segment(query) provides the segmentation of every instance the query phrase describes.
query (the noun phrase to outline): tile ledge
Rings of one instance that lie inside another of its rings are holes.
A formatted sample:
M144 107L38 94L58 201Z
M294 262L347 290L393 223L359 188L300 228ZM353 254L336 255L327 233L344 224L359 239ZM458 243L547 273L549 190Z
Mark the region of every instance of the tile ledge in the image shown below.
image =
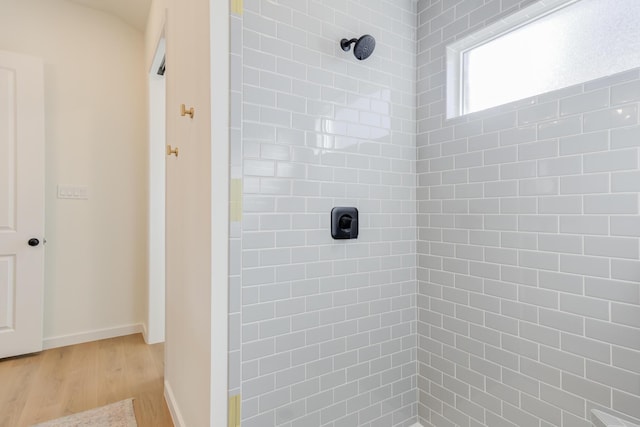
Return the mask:
M619 419L619 418L599 410L591 410L592 420L594 427L640 427L639 425L626 421Z

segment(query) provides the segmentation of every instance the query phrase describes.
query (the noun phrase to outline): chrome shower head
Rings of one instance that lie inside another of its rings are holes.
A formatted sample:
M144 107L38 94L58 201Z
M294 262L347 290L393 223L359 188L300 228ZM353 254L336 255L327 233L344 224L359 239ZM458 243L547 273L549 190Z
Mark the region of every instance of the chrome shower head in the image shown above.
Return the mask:
M358 39L342 39L340 43L341 49L348 52L351 48L351 44L355 43L354 50L354 56L359 60L363 60L368 58L373 52L375 48L376 42L374 37L370 35L364 35Z

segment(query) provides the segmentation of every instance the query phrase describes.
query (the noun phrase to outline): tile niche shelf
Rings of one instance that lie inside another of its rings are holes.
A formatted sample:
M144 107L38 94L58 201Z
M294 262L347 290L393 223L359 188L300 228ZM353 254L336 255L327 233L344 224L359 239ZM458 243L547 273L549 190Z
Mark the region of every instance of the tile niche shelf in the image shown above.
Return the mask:
M640 427L639 425L621 419L615 416L606 413L599 410L591 410L593 426L596 427Z

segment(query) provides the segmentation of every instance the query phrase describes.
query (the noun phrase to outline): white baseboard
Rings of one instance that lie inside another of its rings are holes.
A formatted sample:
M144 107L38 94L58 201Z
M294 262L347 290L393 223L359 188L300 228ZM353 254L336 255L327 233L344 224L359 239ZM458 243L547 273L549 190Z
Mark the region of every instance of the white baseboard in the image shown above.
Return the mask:
M143 329L142 333L146 344L151 345L165 342L164 335L164 330L161 335L154 329L153 331L150 331L145 323L141 325Z
M417 423L412 426L410 427L424 427L419 423Z
M47 338L43 339L43 349L50 349L100 340L139 333L143 332L143 324L133 324L118 327L102 329L73 334Z
M164 397L171 415L173 423L175 427L185 427L186 425L179 409L173 393L171 387L165 379L164 386Z
M141 326L141 332L144 340L146 344L150 344L148 340L148 333L147 328L145 323L142 323Z

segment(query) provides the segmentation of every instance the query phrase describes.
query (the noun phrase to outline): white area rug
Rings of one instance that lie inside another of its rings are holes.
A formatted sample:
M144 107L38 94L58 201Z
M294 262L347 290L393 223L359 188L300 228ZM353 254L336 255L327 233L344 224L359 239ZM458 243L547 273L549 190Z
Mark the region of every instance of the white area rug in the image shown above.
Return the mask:
M133 405L133 399L128 399L119 402L86 411L32 426L33 427L137 427Z

